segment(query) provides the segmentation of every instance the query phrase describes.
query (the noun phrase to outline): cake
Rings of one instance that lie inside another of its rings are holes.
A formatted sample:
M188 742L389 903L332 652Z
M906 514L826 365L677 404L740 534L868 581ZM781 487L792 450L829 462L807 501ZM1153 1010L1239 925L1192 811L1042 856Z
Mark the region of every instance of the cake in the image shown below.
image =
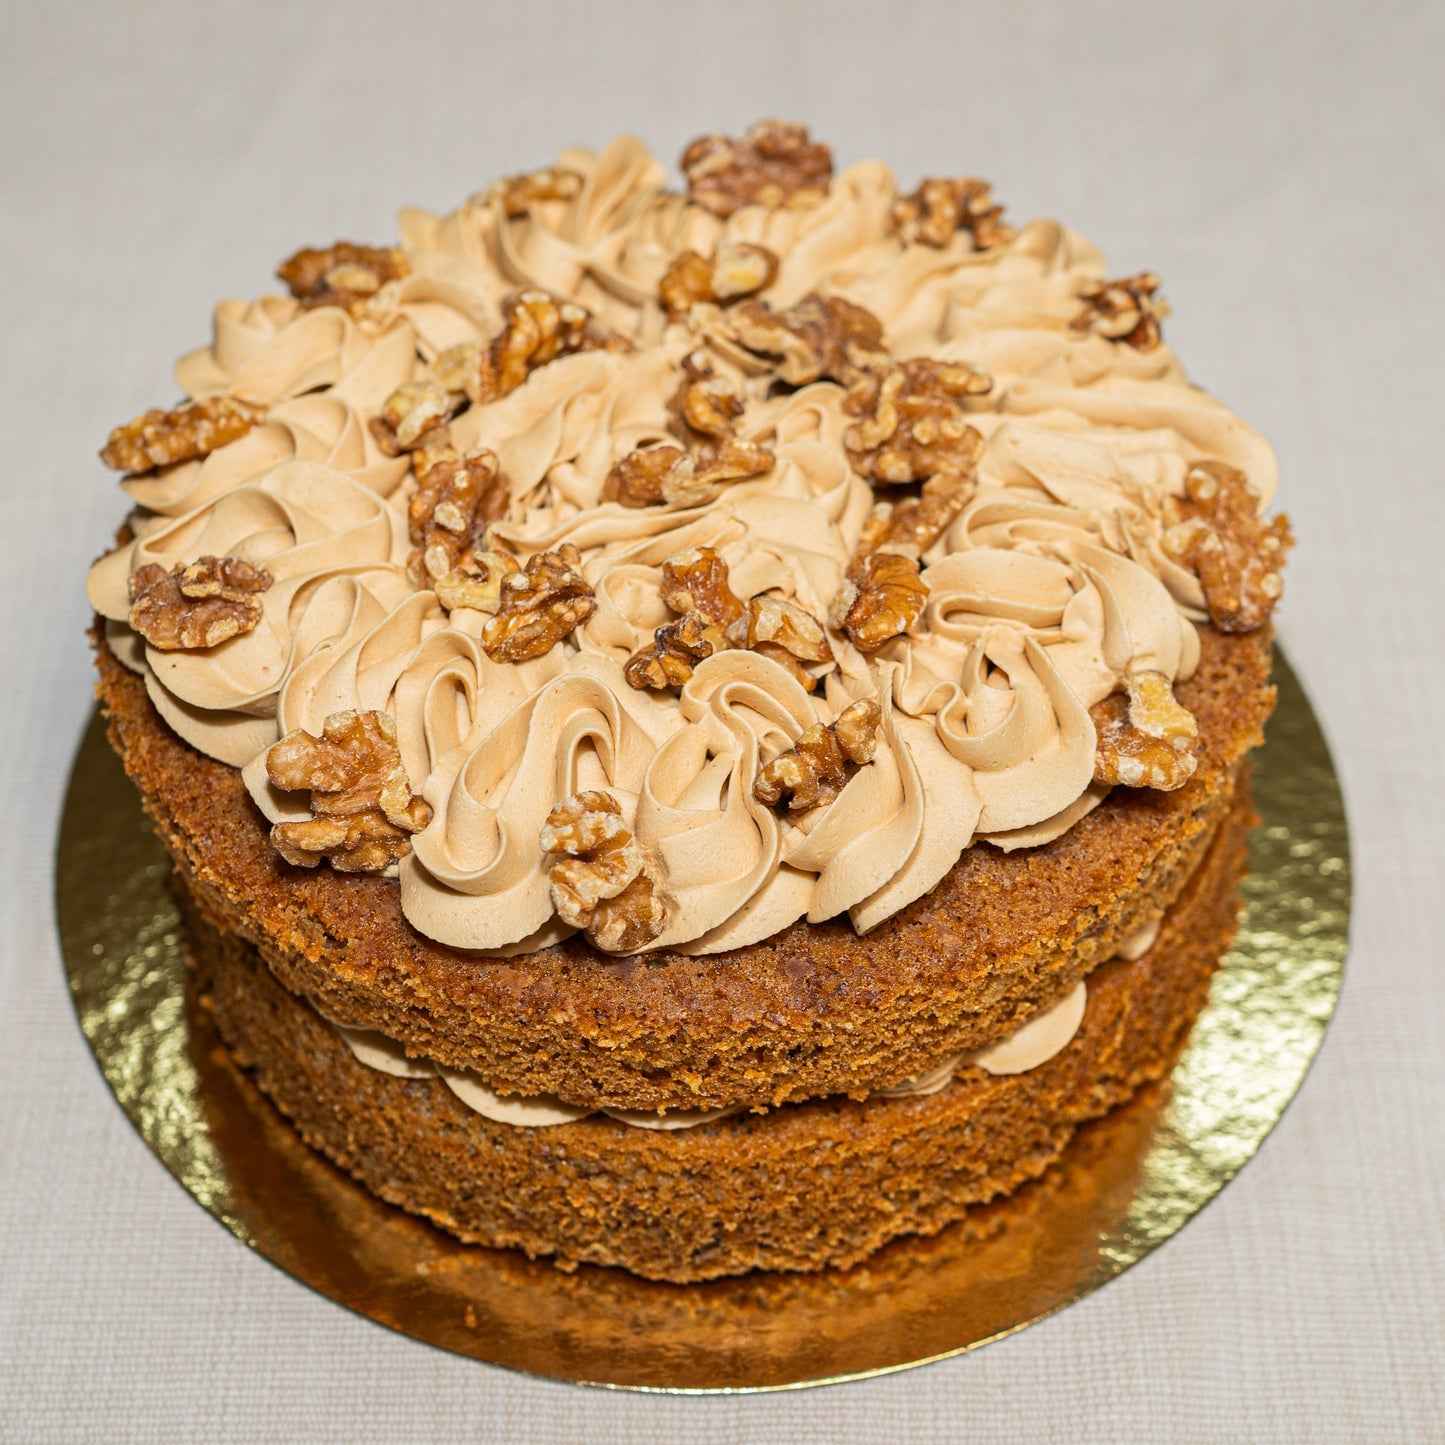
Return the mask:
M898 1235L934 1233L1049 1169L1075 1131L1169 1070L1234 931L1250 816L1248 758L1272 706L1270 621L1290 532L1265 514L1277 473L1264 439L1186 379L1161 330L1168 308L1151 273L1110 280L1094 247L1051 220L1012 225L983 181L932 178L905 192L879 162L842 169L802 126L763 121L739 139L707 135L683 153L684 189L631 137L495 183L448 216L403 212L399 245L305 248L279 268L290 294L219 304L212 342L176 365L184 401L116 428L102 453L134 504L114 546L89 573L100 695L114 743L173 859L197 993L227 1048L307 1141L381 1197L471 1241L673 1281L853 1264Z

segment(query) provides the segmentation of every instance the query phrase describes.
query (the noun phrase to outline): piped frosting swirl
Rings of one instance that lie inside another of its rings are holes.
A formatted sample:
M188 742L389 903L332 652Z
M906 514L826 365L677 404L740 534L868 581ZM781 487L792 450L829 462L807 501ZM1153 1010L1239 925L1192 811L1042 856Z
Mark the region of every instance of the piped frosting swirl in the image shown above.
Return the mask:
M258 426L206 457L127 479L134 538L95 565L87 588L122 660L144 672L157 710L195 748L243 770L259 807L274 822L296 817L296 800L268 785L263 754L281 735L347 709L389 712L408 777L433 814L400 867L401 906L418 931L444 944L496 954L535 950L566 936L552 906L538 832L557 800L586 788L612 793L665 875L670 911L653 948L710 954L759 941L795 921L847 913L864 932L930 890L974 840L1032 847L1059 835L1099 800L1090 709L1141 669L1183 679L1196 667L1203 591L1163 545L1163 507L1198 460L1240 468L1264 505L1275 490L1274 456L1254 430L1188 382L1167 345L1145 352L1072 327L1082 295L1105 278L1100 253L1057 222L1035 221L986 251L962 230L946 246L904 245L890 216L899 189L886 167L870 161L839 173L821 203L796 209L746 205L723 218L668 189L665 167L627 137L598 152L566 151L557 166L582 177L574 195L535 201L517 216L495 191L444 217L406 211L399 229L409 271L349 310L270 297L218 306L213 342L176 366L188 398L232 395L267 408ZM993 377L993 389L966 404L983 445L964 507L922 557L928 602L920 625L866 655L836 630L813 692L770 656L736 649L706 657L676 694L629 687L622 666L671 615L657 591L663 561L692 546L719 551L738 597L775 596L823 618L841 587L876 493L848 462L843 386L824 380L778 396L715 305L669 321L657 284L681 250L712 254L723 241L763 245L780 260L764 299L780 310L815 292L847 298L881 319L891 355L971 363ZM382 451L366 425L390 394L452 345L490 339L519 288L539 288L588 308L596 326L629 339L632 351L585 351L540 367L504 398L472 407L451 424L456 447L495 450L509 486L509 506L488 537L519 560L570 543L597 601L591 617L541 658L498 663L482 647L483 613L445 609L407 573L410 465ZM702 348L745 400L737 434L767 443L775 465L698 503L631 508L602 499L608 471L634 448L668 438L668 406L683 358ZM244 558L272 575L255 630L201 653L149 650L127 628L129 578L147 562L169 568L204 554ZM864 696L882 703L877 752L828 806L791 818L759 803L752 790L760 766Z

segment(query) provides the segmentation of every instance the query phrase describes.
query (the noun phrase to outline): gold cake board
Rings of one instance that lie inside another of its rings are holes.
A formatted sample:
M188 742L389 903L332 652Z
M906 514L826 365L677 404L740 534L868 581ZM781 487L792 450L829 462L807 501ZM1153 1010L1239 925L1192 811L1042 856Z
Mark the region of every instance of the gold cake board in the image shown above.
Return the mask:
M189 998L169 862L95 717L74 762L62 820L55 875L62 951L80 1024L116 1099L158 1158L206 1210L260 1255L333 1300L397 1331L476 1359L578 1383L674 1392L771 1390L873 1376L951 1356L1008 1335L1100 1288L1176 1233L1254 1154L1300 1086L1336 1004L1346 949L1350 900L1348 832L1336 773L1309 701L1283 658L1275 653L1279 703L1254 769L1253 792L1263 823L1253 831L1240 936L1214 979L1209 1001L1170 1077L1082 1131L1045 1178L928 1240L898 1240L855 1268L809 1275L761 1274L685 1287L650 1283L616 1270L584 1265L569 1273L511 1251L469 1246L380 1201L308 1148L224 1052L203 1012Z

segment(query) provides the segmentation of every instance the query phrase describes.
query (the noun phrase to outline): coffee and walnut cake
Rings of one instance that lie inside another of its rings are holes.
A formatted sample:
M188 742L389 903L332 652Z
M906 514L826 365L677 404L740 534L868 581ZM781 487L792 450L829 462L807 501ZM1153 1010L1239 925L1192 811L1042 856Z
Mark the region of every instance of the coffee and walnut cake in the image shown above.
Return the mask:
M213 342L176 366L184 401L116 428L102 454L135 504L115 547L89 575L101 693L114 741L173 857L200 995L229 1049L308 1141L381 1196L470 1240L682 1282L744 1271L848 1265L899 1234L932 1232L1047 1169L1076 1129L1167 1070L1233 931L1249 816L1247 759L1271 707L1269 631L1289 529L1263 516L1277 476L1268 444L1185 378L1160 329L1168 308L1152 273L1109 279L1097 250L1055 221L1014 225L980 179L926 179L909 192L878 162L835 171L831 150L798 125L770 122L686 148L683 187L633 138L495 183L448 216L404 211L397 247L342 243L297 252L278 271L290 293L218 306Z

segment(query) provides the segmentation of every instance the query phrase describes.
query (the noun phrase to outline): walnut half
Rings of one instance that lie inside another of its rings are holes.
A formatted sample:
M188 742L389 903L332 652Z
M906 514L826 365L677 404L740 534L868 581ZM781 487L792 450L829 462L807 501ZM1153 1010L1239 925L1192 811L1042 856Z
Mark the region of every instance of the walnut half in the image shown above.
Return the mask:
M277 273L303 307L308 309L331 305L353 311L377 292L387 282L410 275L410 263L401 249L375 247L339 241L327 248L303 248L281 264Z
M967 397L986 395L992 388L992 378L970 364L918 358L870 369L856 380L844 401L845 410L861 419L845 433L844 442L854 469L876 483L893 484L921 481L944 471L963 477L971 473L982 449L982 435L968 423L963 403Z
M129 585L132 602L127 621L153 647L163 651L209 648L254 629L262 617L263 606L259 596L273 584L272 574L239 558L204 555L192 564L178 564L169 571L157 563L145 564L130 577Z
M1106 282L1082 294L1083 309L1071 322L1072 330L1095 333L1110 340L1123 342L1141 351L1153 350L1163 341L1159 322L1170 314L1170 306L1163 297L1156 295L1160 282L1154 273L1146 272L1130 277Z
M882 322L868 310L842 298L811 293L793 306L778 312L759 300L742 301L727 314L738 343L761 357L769 358L780 380L799 387L825 378L851 386L866 370L887 360Z
M379 872L411 851L409 837L425 828L433 817L429 804L412 793L398 750L394 720L385 712L347 710L326 717L320 738L300 728L284 736L266 754L266 771L272 785L285 791L311 791L312 819L275 824L270 840L284 859L297 866L316 867L324 858L342 872Z
M1280 515L1267 521L1258 515L1258 500L1243 472L1218 461L1196 463L1185 475L1185 497L1165 499L1163 549L1198 575L1212 621L1221 632L1250 632L1267 622L1283 590L1280 568L1293 541L1287 517Z
M724 218L746 204L759 204L772 207L795 207L819 203L827 194L833 167L831 150L826 144L811 142L806 126L777 120L764 120L754 124L740 141L716 134L700 137L687 146L680 163L687 180L691 199Z
M776 276L780 259L768 248L750 242L722 242L710 260L690 249L679 254L659 282L659 296L671 319L677 320L698 303L715 303L723 306L766 289Z
M171 410L151 409L112 431L99 457L111 469L143 474L158 467L200 458L243 436L265 417L265 409L231 396L222 395L189 402Z
M939 248L945 247L959 229L969 230L978 250L991 249L1013 238L1013 228L1002 221L1003 207L995 202L988 182L972 177L932 178L922 181L917 191L893 202L892 216L899 235L905 244L920 243Z
M814 724L800 735L793 748L764 765L754 785L754 797L770 807L786 800L790 812L801 812L834 802L848 780L847 764L863 765L871 762L876 755L877 737L882 715L881 705L871 697L849 704L831 725Z
M582 930L594 946L611 953L635 952L662 934L667 910L661 892L658 867L636 840L623 819L617 798L604 791L586 791L561 800L551 811L539 836L540 847L549 860L549 882L553 906L564 923Z
M492 660L517 663L542 656L594 613L596 605L593 590L580 573L580 553L569 543L556 550L533 554L521 570L501 577L498 608L484 626L482 646Z
M928 597L928 586L921 576L920 560L904 551L878 550L854 560L832 609L836 625L846 633L860 651L873 652L891 638L905 634L921 617Z
M1159 672L1143 671L1128 678L1127 696L1115 693L1089 709L1097 734L1095 782L1170 791L1181 787L1195 772L1198 762L1198 727L1193 715L1175 699L1168 678Z

